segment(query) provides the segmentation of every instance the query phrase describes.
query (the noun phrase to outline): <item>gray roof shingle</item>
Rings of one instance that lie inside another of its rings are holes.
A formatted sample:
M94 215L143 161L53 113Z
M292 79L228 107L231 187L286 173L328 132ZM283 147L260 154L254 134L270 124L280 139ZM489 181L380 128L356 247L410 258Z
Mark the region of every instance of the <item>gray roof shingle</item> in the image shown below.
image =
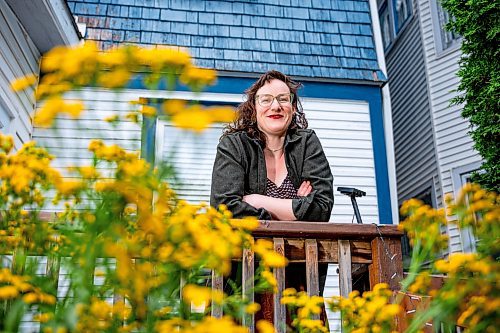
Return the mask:
M278 68L289 75L331 79L347 79L369 81L384 81L385 77L378 67L373 37L368 0L351 1L339 0L257 0L221 1L183 0L67 0L69 7L82 23L87 25L87 39L96 40L101 48L105 49L124 42L144 45L167 44L189 47L198 65L223 70L245 72L262 72L271 68Z

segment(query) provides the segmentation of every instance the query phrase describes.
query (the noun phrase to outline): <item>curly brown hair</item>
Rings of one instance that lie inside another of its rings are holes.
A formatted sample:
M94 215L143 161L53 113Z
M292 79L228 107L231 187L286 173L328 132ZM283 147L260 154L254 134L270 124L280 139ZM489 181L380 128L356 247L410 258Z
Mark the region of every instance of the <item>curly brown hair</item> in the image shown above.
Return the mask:
M290 91L294 96L292 103L292 106L295 111L288 129L301 128L307 128L308 124L299 98L297 93L302 84L293 80L289 77L278 71L272 70L265 73L249 88L245 91L246 101L237 106L237 115L235 121L227 125L223 135L236 132L246 132L250 137L259 139L262 143L266 144L265 135L258 129L256 118L256 110L255 106L256 100L256 95L258 90L267 83L275 79L282 81L289 87Z

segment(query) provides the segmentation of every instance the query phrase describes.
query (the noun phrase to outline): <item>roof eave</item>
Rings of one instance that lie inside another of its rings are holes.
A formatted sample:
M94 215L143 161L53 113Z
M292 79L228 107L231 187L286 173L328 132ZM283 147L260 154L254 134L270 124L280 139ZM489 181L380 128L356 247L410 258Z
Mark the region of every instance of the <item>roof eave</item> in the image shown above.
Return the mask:
M77 26L65 0L39 0L35 1L29 0L6 0L8 4L17 17L40 52L44 53L56 46L61 45L76 45L82 38L78 30Z

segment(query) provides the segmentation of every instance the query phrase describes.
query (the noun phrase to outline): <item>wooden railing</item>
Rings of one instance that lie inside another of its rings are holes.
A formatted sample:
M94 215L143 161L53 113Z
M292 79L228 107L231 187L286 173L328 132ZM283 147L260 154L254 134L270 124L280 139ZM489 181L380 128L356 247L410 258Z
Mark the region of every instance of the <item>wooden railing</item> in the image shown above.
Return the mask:
M263 238L272 239L276 251L285 255L289 262L300 262L305 263L306 273L306 290L309 295L319 295L319 283L318 264L330 263L339 265L340 296L347 296L352 290L352 265L367 267L370 289L377 283L386 282L394 292L399 290L399 282L403 277L401 245L402 232L392 225L358 224L287 221L261 221L259 227L252 233L255 238ZM286 268L274 269L274 275L278 284L278 290L273 297L273 322L281 325L276 325L277 333L285 332L286 308L280 302L285 285ZM253 300L254 255L251 250L244 250L242 258L242 292ZM47 275L52 276L57 288L59 262L48 256L47 265ZM223 277L212 273L212 289L223 290ZM255 332L255 320L254 315L247 315L243 320L243 324L249 328L250 332ZM212 316L220 318L223 314L223 308L213 303L211 311ZM43 214L42 219L50 219L53 215Z
M326 263L339 264L340 296L347 296L352 290L352 265L367 265L368 269L370 288L376 284L383 282L388 283L392 290L399 290L399 282L403 276L401 245L402 232L392 225L381 225L330 223L271 221L261 221L259 228L252 233L255 238L272 238L275 250L285 255L290 262L304 262L306 268L307 294L312 295L319 295L319 284L318 263ZM285 268L274 269L274 275L278 283L278 291L274 296L273 305L274 323L286 323L286 307L280 303L282 293L285 288ZM242 257L242 268L243 293L252 299L254 295L248 292L253 289L254 263L254 254L249 250L245 250ZM223 290L223 277L212 274L212 288L219 290ZM248 315L243 322L251 331L255 333L255 321L253 315ZM213 306L212 315L216 317L223 316L222 307ZM276 325L277 332L285 332L285 325Z

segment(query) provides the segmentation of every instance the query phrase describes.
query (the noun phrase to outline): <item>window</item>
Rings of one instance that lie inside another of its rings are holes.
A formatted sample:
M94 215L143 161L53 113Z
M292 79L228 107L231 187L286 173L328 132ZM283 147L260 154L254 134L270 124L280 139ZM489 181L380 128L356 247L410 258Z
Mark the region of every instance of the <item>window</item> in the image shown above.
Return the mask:
M470 182L472 174L480 169L480 162L474 163L464 166L452 169L452 178L455 198L458 194L458 193L465 183ZM461 229L460 231L461 243L463 252L476 252L476 240L470 228L466 229Z
M402 29L412 14L413 9L411 0L377 0L383 44L385 49L391 44L397 35Z
M407 20L411 15L412 11L412 7L411 0L397 0L396 3L396 31L398 32Z
M144 158L157 166L162 166L164 174L176 192L179 198L196 205L201 202L209 202L210 196L212 170L219 140L226 124L220 123L214 123L200 133L196 133L175 127L168 119L160 119L151 117L143 122L142 135L142 146L141 153ZM236 106L236 103L230 102L208 101L198 101L201 106ZM163 101L158 99L154 105L160 105Z
M446 30L446 25L452 18L441 6L436 0L432 1L433 15L433 22L435 34L435 40L437 52L442 52L459 44L461 36L454 32Z
M382 38L384 49L388 47L391 43L392 39L392 31L390 22L390 18L389 11L387 6L385 6L380 14L380 21Z

